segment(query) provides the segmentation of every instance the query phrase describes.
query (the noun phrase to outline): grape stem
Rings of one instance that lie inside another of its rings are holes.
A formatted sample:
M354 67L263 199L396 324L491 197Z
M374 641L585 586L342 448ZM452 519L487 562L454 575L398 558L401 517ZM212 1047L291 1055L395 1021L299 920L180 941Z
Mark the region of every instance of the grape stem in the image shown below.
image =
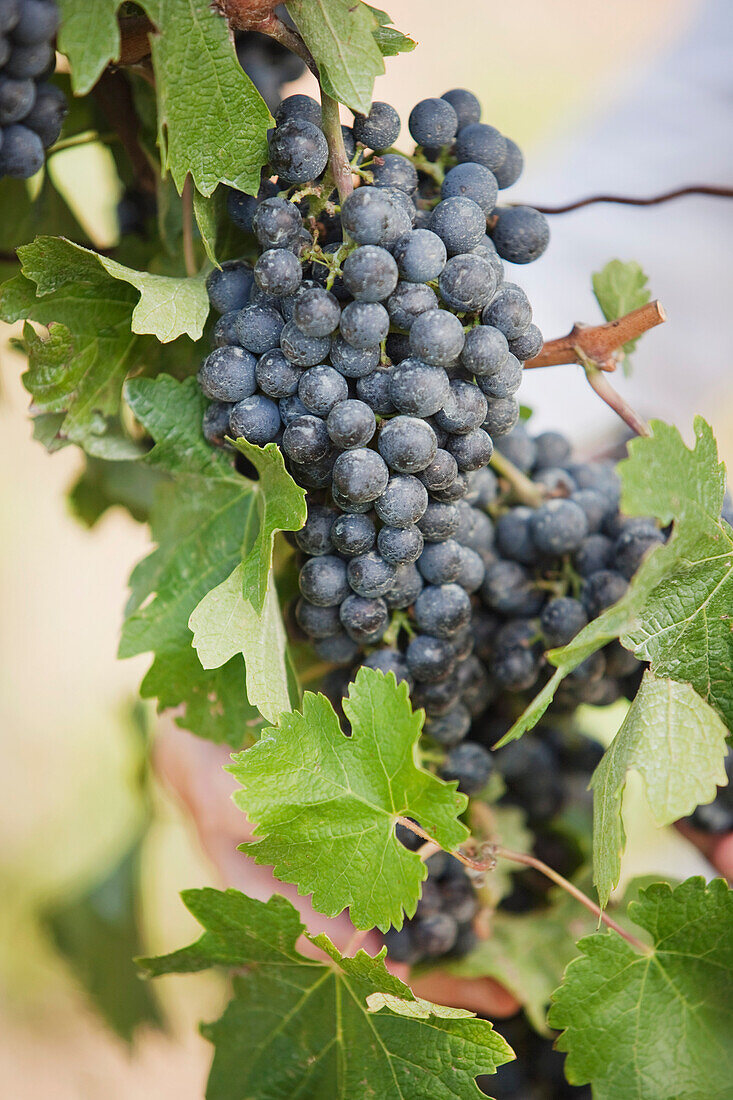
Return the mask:
M598 369L610 372L616 369L617 361L613 354L625 344L666 320L666 315L660 301L654 300L619 318L599 325L585 325L576 323L567 335L546 342L537 356L525 362L524 369L530 369L549 366L584 362L581 356L593 362Z
M545 498L546 494L542 487L530 479L507 458L495 449L490 459L490 465L500 476L509 483L519 501L534 508L540 507Z
M323 128L328 144L329 154L329 165L341 204L353 192L352 170L346 153L339 112L338 102L326 93L321 85L321 97Z
M609 382L606 376L592 365L585 367L587 381L591 387L602 399L631 429L634 433L640 436L650 437L652 433L649 425L630 405Z
M489 872L495 868L497 858L502 858L531 867L544 875L571 895L605 924L623 938L637 950L645 954L650 954L651 949L640 940L624 929L582 891L572 883L542 861L531 855L517 852L492 843L486 843L481 846L481 851L485 854L485 858L479 861L471 858L459 850L448 852L471 870L481 873ZM398 816L396 821L438 849L443 847L418 825L406 817Z
M733 198L733 188L717 185L700 184L680 187L651 197L638 197L604 194L600 194L591 196L565 204L556 206L541 206L529 203L535 209L544 214L554 215L568 213L595 204L602 203L638 206L649 206L664 203L685 196L698 195L729 198Z

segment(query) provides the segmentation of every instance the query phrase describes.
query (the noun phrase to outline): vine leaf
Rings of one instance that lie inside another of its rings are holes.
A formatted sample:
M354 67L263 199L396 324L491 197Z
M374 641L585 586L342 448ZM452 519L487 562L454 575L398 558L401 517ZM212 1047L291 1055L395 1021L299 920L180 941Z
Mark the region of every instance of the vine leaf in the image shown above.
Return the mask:
M287 642L276 590L271 576L261 611L256 613L251 602L243 596L244 565L239 564L228 578L204 596L191 614L188 625L193 633L193 645L204 669L215 669L225 665L239 653L245 661L247 696L268 722L277 723L280 713L290 709L286 655Z
M286 6L319 68L322 87L326 93L358 114L367 114L370 110L374 80L385 71L382 54L374 34L380 25L372 9L358 0L288 0Z
M612 321L646 304L652 298L648 286L648 277L638 263L634 261L623 262L617 259L609 261L600 271L593 273L592 282L594 294L606 320ZM628 357L637 345L639 337L623 345L624 354ZM624 363L624 373L629 374L629 364L627 359Z
M61 18L58 39L58 49L68 57L71 68L73 89L76 95L86 95L96 83L107 64L118 59L120 55L120 31L117 19L117 11L123 0L96 0L92 5L85 0L57 0Z
M686 448L678 429L659 421L652 421L653 436L629 443L629 457L618 465L622 484L621 510L630 515L653 515L666 525L674 519L674 529L667 543L654 549L644 560L623 598L583 629L570 644L547 655L558 669L499 744L515 739L535 725L549 705L561 680L588 656L616 637L642 661L648 661L654 674L688 684L715 709L730 730L733 726L733 530L720 516L725 486L725 469L719 459L711 428L701 417L694 418L696 442L693 450Z
M195 607L210 590L222 582L241 561L243 535L254 500L250 483L235 471L227 454L209 447L201 433L201 420L206 403L193 377L182 383L162 374L154 380L136 379L128 383L125 394L133 413L156 442L144 461L168 476L158 489L150 523L158 547L134 569L130 582L132 591L120 645L121 658L152 651L155 657L141 688L144 697L157 697L161 709L174 706L184 708L177 724L203 737L240 748L258 717L245 692L244 666L241 657L233 657L221 670L203 670L193 649L188 620Z
M729 1041L733 1017L733 894L721 879L706 884L702 878L691 878L674 889L660 882L641 892L640 900L629 905L629 918L652 937L653 951L638 955L626 941L612 933L598 933L579 941L582 956L568 966L562 985L554 994L548 1023L563 1031L556 1046L568 1054L565 1067L568 1080L575 1085L592 1082L594 1099L605 1100L655 1100L662 1095L687 1100L728 1096L733 1075L733 1050Z
M159 145L164 169L169 169L180 194L188 172L199 192L208 197L221 182L255 195L260 184L260 171L268 157L266 133L273 120L261 96L238 62L227 21L214 10L209 0L141 0L141 4L160 32L152 37L152 56L155 73L158 104Z
M403 910L412 917L427 870L420 858L400 844L394 833L397 816L412 816L448 851L465 841L469 830L457 819L466 807L466 797L416 764L415 753L424 713L412 711L406 684L361 666L342 706L351 727L351 737L344 736L331 703L322 695L305 694L302 713L282 714L280 728L264 730L260 741L249 750L236 756L230 770L243 788L234 795L237 804L255 825L260 839L242 848L258 862L272 865L277 878L297 885L300 893L312 893L316 910L332 917L349 905L351 920L357 928L402 926Z
M44 340L27 324L24 334L30 365L22 380L33 398L36 416L57 415L47 441L53 446L57 436L78 444L97 458L123 460L140 456L140 446L125 435L119 421L122 386L127 375L143 361L148 369L162 353L158 340L169 341L184 333L195 339L200 336L209 309L203 279L186 280L138 272L61 238L41 237L17 250L23 272L5 283L0 291L0 318L10 322L23 318L52 327ZM189 343L187 351L170 351L183 361L196 348ZM156 337L155 342L144 338L143 333Z
M648 802L656 823L663 826L691 813L698 804L713 801L717 792L716 784L725 785L726 727L709 705L702 700L690 686L667 678L659 679L646 671L640 688L617 734L592 776L591 785L594 795L593 845L594 849L594 878L601 904L605 905L620 876L620 859L625 843L621 811L627 772L632 768L641 774Z
M246 971L233 978L233 996L219 1020L202 1028L203 1034L216 1046L207 1092L209 1100L234 1100L257 1093L284 1100L297 1096L326 1096L341 1100L370 1095L385 1100L414 1100L436 1094L456 1100L471 1100L478 1095L474 1077L491 1072L514 1057L511 1050L489 1023L461 1010L446 1008L415 997L408 987L385 969L383 952L374 958L361 950L353 957L343 956L325 935L309 936L292 904L276 894L267 903L251 899L234 890L186 890L182 900L206 931L197 942L170 955L139 960L148 974L189 973L217 965ZM328 957L326 963L299 954L295 943L302 933Z
M180 194L189 171L199 192L209 196L220 181L250 193L257 193L261 168L267 161L266 130L273 122L262 97L238 63L227 21L214 10L209 0L140 0L140 5L158 30L150 36L158 104L159 143L163 168L170 171ZM122 0L61 0L62 22L58 46L69 58L76 95L86 94L92 88L108 63L120 57L120 32L116 16Z
M417 45L415 41L402 33L392 26L392 20L387 13L369 4L365 4L374 16L377 24L372 33L383 56L396 56L400 53L413 51Z

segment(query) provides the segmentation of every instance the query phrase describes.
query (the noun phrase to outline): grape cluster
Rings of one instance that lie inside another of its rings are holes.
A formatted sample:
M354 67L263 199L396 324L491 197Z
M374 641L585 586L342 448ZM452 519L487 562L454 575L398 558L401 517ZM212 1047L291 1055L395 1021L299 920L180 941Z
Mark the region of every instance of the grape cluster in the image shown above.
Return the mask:
M58 139L67 110L66 98L60 89L47 81L55 69L54 38L58 27L59 13L54 0L0 0L0 176L24 179L31 177L43 167L45 151Z
M525 293L506 279L495 237L504 215L496 210L497 190L518 178L522 154L495 129L479 122L479 102L465 90L417 104L408 125L419 147L413 158L389 151L400 130L400 118L390 104L378 103L343 132L345 146L364 182L337 207L327 173L328 151L319 105L306 95L293 95L280 104L269 140L270 162L257 196L230 191L227 208L233 222L256 240L257 262L232 261L210 275L210 301L221 315L214 328L214 349L199 370L200 387L211 402L204 417L204 434L215 445L229 435L260 445L277 442L296 481L309 490L307 524L294 538L302 554L295 621L322 659L345 671L334 685L335 698L360 663L396 674L428 712L426 732L445 742L462 737L487 700L486 674L472 653L472 598L483 582L492 525L482 508L496 490L496 480L487 467L494 441L518 422L522 362L538 352L543 341ZM516 262L528 262L547 242L546 224L538 240L523 222L503 230L501 253ZM498 181L496 174L511 155L512 167Z

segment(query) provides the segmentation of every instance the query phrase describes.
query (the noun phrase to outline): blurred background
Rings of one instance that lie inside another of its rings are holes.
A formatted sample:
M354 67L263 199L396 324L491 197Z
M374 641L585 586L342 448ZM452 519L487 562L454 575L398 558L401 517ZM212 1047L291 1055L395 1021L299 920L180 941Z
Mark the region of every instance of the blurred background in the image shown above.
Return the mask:
M105 1026L82 993L73 964L76 937L87 940L101 932L80 899L117 860L128 857L95 900L102 911L119 914L124 927L130 859L142 867L142 950L153 953L186 943L196 930L176 896L181 888L217 883L175 798L140 777L145 732L155 719L133 705L146 658L118 663L115 654L128 573L148 547L147 531L114 508L89 533L71 516L64 494L81 469L72 447L51 457L30 437L20 357L7 347L12 330L0 325L0 504L4 521L0 553L0 728L3 740L0 798L0 1066L5 1094L23 1100L49 1093L55 1100L196 1099L202 1097L210 1050L194 1031L197 1020L217 1013L223 992L211 977L166 978L156 986L167 1029L142 1031L132 1049ZM389 11L396 25L419 41L416 52L389 60L374 97L392 102L405 120L415 101L459 85L473 89L484 104L484 117L522 145L528 167L510 199L550 206L599 192L646 196L690 183L730 183L733 176L733 5L727 0L520 0L452 6L433 0L391 0ZM690 197L658 207L595 206L551 219L552 246L540 262L515 274L532 299L536 320L547 338L565 333L575 320L600 321L589 276L611 258L639 260L670 319L646 337L635 355L635 373L617 384L642 414L673 420L688 438L696 411L712 421L724 459L733 460L733 397L729 361L730 256L733 245L733 201ZM586 384L579 367L530 372L520 393L538 428L559 427L592 452L614 437L619 424ZM118 193L109 155L96 146L55 154L50 170L98 247L115 243ZM635 797L626 873L662 872L682 876L705 866L680 837L653 829ZM108 949L111 983L122 934ZM308 75L285 90L314 92ZM140 847L134 841L151 815L153 823Z

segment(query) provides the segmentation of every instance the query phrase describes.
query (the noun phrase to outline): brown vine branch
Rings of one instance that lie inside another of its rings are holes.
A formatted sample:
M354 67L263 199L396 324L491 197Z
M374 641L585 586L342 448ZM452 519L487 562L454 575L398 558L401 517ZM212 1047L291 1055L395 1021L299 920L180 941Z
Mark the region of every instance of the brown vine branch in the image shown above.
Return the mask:
M660 301L654 300L615 320L598 325L582 325L576 323L567 335L547 342L537 356L525 362L524 369L528 369L572 363L583 363L584 359L592 361L600 370L613 371L618 366L613 354L624 345L667 319Z
M500 845L488 843L482 846L482 851L487 852L487 857L480 861L474 860L457 850L448 853L474 871L484 873L492 870L495 866L497 857L531 867L544 875L567 892L604 923L628 942L637 950L645 954L650 954L650 948L640 940L624 929L582 891L567 879L541 860L531 855L515 852ZM398 816L397 822L425 840L439 847L438 842L415 823L406 817Z
M692 195L700 195L729 198L733 198L733 188L720 185L713 185L701 184L684 186L650 197L638 197L602 194L590 196L567 204L552 206L542 206L531 204L535 209L542 213L552 215L568 213L588 206L600 203L629 205L634 206L651 206L667 202L682 197Z

